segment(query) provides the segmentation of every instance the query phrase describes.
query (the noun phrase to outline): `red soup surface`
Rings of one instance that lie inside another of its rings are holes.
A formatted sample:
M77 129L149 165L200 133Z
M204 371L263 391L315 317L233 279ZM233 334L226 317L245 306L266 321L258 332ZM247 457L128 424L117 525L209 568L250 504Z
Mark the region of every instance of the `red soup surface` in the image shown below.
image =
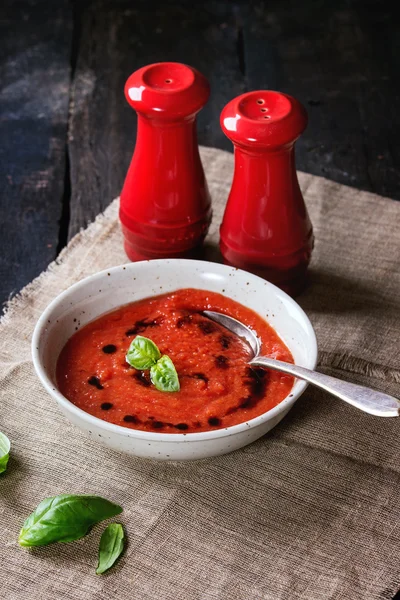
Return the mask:
M262 342L262 353L287 362L294 362L291 353L271 326L252 310L218 293L193 289L182 289L175 292L138 301L106 314L85 326L71 337L61 352L57 366L57 380L60 391L77 406L90 414L115 424L136 429L169 433L198 432L227 427L247 421L265 412L278 404L289 394L293 384L293 377L273 371L250 368L247 363L252 354L246 343L223 327L211 321L200 312L207 309L222 312L239 320L257 332ZM181 385L179 392L161 392L151 384L148 371L137 371L126 362L125 356L132 340L139 334L152 339L163 354L169 355L175 365Z

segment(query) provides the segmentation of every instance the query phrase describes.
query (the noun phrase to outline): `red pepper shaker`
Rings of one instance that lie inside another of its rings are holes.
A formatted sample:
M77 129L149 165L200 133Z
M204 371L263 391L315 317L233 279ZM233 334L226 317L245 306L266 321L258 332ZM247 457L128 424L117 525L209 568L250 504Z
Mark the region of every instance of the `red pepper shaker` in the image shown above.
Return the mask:
M128 102L138 113L138 127L135 151L122 190L120 204L120 216L126 253L131 260L187 256L192 254L205 237L211 220L211 202L198 150L196 128L196 115L209 99L209 85L205 77L196 70L183 64L169 62L149 65L138 70L129 77L125 86L125 95Z
M312 227L298 183L295 165L294 144L307 125L307 115L303 106L294 97L274 91L253 91L239 96L227 104L221 113L221 125L224 132L233 142L235 154L235 169L233 182L220 231L220 246L225 262L255 273L274 283L292 295L299 293L306 283L306 273L313 246L313 236Z

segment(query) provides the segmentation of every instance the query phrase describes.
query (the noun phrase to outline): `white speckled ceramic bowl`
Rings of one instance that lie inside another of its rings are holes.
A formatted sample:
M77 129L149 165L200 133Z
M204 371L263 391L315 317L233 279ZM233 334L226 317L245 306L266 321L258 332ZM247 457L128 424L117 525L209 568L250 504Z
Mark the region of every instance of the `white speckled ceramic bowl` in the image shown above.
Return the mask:
M56 385L55 373L57 360L62 348L75 331L77 324L81 327L105 313L133 301L187 287L215 291L230 297L257 312L271 324L291 351L297 364L313 369L317 360L317 345L314 331L308 318L295 301L277 287L252 274L227 266L208 262L178 259L164 259L132 263L103 271L87 278L74 285L60 295L48 306L37 323L32 340L32 352L35 369L45 388L56 401L67 418L94 439L116 450L142 457L166 460L188 460L210 457L230 452L251 443L269 431L284 417L307 386L307 382L296 380L290 395L277 406L262 415L243 423L223 429L196 433L161 433L140 431L112 424L90 415L74 405L59 392Z

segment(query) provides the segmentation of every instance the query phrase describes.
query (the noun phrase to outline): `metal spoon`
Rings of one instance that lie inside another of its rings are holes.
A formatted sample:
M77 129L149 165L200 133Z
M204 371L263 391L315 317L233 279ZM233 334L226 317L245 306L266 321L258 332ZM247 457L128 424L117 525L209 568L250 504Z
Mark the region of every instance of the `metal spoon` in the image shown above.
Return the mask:
M400 416L400 401L391 396L366 387L343 381L339 379L299 366L259 355L261 347L259 339L253 331L239 321L221 313L205 310L203 314L246 341L253 351L254 356L249 362L250 366L271 369L287 373L321 388L364 412L381 417L389 417Z

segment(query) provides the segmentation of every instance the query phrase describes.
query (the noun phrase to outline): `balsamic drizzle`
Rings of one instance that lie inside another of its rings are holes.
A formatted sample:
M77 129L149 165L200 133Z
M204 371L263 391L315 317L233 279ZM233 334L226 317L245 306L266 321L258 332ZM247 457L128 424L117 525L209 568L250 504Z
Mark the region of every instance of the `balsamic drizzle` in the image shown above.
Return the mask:
M132 376L138 383L144 387L150 387L151 385L151 381L148 372L136 370L132 375Z
M136 321L134 327L126 331L124 335L129 336L140 334L148 328L156 327L161 324L163 320L163 316L160 316L152 320L147 320L145 319Z
M232 414L238 410L253 408L265 395L268 379L268 372L261 369L254 369L247 367L244 379L245 384L248 389L248 395L240 399L239 404L227 410L226 415ZM178 329L188 325L196 325L205 336L220 330L218 325L207 319L202 318L201 313L194 313L185 314L175 322ZM147 329L159 326L164 318L162 315L154 319L143 319L136 321L133 327L124 333L127 337L139 334ZM163 422L155 419L155 417L148 417L147 422L155 431L168 427L174 428L180 431L185 431L189 429L189 425L183 422L175 424ZM131 376L143 387L151 387L151 381L148 372L136 370ZM228 357L222 354L215 356L215 367L224 370L229 369L230 365ZM218 340L222 350L228 349L233 341L233 337L225 333L220 333ZM128 414L123 417L123 422L135 425L143 423L137 416ZM209 379L202 371L186 375L188 377L198 379L208 384ZM88 384L100 390L104 388L97 376L89 377ZM209 427L220 427L223 419L216 417L208 417L208 423ZM117 346L113 344L107 344L101 349L106 354L114 354L117 350ZM114 405L110 402L105 402L100 405L102 410L110 410ZM198 421L192 425L197 428L202 427L202 423ZM200 318L194 320L195 315ZM126 364L127 369L131 366Z
M218 368L223 369L225 370L229 368L229 360L226 356L222 355L219 355L215 357L215 366Z
M223 334L221 334L219 338L219 341L223 349L228 349L230 346L232 339L229 335Z
M140 422L140 421L136 416L132 415L125 415L122 420L128 423L139 424Z
M209 379L205 374L200 372L198 372L191 374L187 375L188 377L204 381L206 383L208 383Z
M175 428L179 430L186 430L190 427L185 423L180 423L176 425L175 424Z
M178 328L182 328L183 326L188 324L192 322L193 318L192 314L188 314L184 316L179 318L176 323L176 327Z
M113 344L108 344L102 348L102 351L106 354L112 354L116 352L117 351L117 347Z
M217 427L221 425L221 419L220 419L216 417L210 417L208 420L208 424L213 427Z
M103 385L101 384L100 380L97 376L93 376L88 379L88 384L93 386L100 390L104 389Z
M106 411L111 409L113 406L113 404L109 402L105 402L101 404L101 408L102 410L106 410Z
M268 372L262 369L247 367L245 378L245 383L249 391L249 395L245 397L241 398L238 405L229 409L226 413L226 415L232 414L240 409L247 409L254 408L265 395L268 382Z
M216 331L217 329L216 325L212 322L208 320L200 320L197 324L199 328L202 332L204 335L208 335Z

